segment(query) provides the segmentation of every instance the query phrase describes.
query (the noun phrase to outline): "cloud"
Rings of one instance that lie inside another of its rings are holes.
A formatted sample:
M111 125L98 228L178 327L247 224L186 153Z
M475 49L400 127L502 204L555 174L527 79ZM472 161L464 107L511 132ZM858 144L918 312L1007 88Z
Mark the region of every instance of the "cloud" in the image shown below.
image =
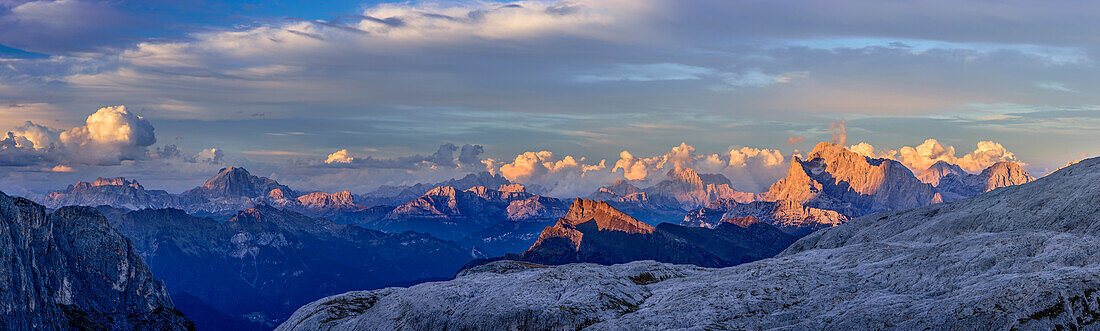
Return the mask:
M8 9L6 15L0 15L0 43L7 43L33 51L50 52L85 51L96 47L95 42L102 42L106 39L113 39L117 42L122 38L110 35L121 32L120 28L134 23L124 18L122 13L112 7L109 2L76 0L41 0L37 1L26 1Z
M21 126L16 127L8 131L15 136L24 138L29 142L29 146L37 150L47 150L55 146L60 143L60 138L61 131L27 121Z
M771 75L764 73L758 69L754 69L741 73L720 73L722 84L711 88L717 91L727 91L751 87L761 87L779 84L788 84L798 79L802 79L809 76L809 72L789 72L775 75Z
M458 159L458 163L465 166L477 166L481 161L481 154L484 153L484 148L480 145L476 145L466 144L462 146Z
M606 169L606 159L594 164L585 164L586 160L583 156L579 158L567 155L559 158L551 151L541 151L537 152L527 152L517 155L511 163L504 163L490 159L485 161L486 168L491 172L500 174L511 181L531 185L536 185L546 190L545 194L555 196L581 196L592 192L609 181L610 176Z
M1065 84L1057 82L1041 82L1035 84L1035 86L1044 89L1055 91L1065 92L1072 93L1081 93L1080 91L1069 88Z
M621 81L635 81L640 82L674 80L693 80L700 79L704 76L714 72L712 69L676 63L657 63L640 65L628 64L620 64L616 65L611 68L577 76L574 80L583 83L591 83Z
M353 162L355 158L350 155L347 149L342 149L328 155L326 160L324 161L326 164L339 163L347 164Z
M479 145L463 145L456 163L455 153L461 149L452 143L446 143L439 146L436 152L430 155L415 155L392 158L377 158L370 156L363 157L354 155L345 149L329 154L321 164L326 166L348 168L405 169L411 170L425 167L432 168L458 168L464 166L470 167L477 166L481 163L479 157L484 148Z
M123 161L149 158L147 148L156 142L153 126L145 119L128 111L125 106L110 106L101 108L87 117L84 124L65 131L54 129L28 121L24 125L11 129L6 139L13 148L6 149L5 153L11 153L3 165L25 165L30 159L22 162L12 159L18 155L28 156L28 152L37 152L32 159L54 161L70 165L116 165Z
M911 147L905 146L895 150L878 151L871 145L865 142L849 147L853 152L870 157L894 159L900 162L918 174L937 162L942 161L959 166L966 171L974 173L979 172L998 162L1009 161L1018 163L1022 166L1028 165L1018 159L1015 154L999 143L991 141L979 141L975 150L962 156L956 156L955 146L943 145L937 139L929 138L919 145Z
M74 172L74 169L71 167L62 165L58 165L51 168L46 169L47 172L60 172L64 173L69 172Z
M203 150L196 154L186 159L187 162L200 163L217 164L221 164L224 159L224 152L217 148L209 148Z
M842 146L847 145L847 137L846 120L838 121L833 121L829 128L831 135L831 142Z
M788 146L789 145L795 145L803 142L807 139L803 136L798 136L790 135L787 141Z
M651 182L663 179L668 170L688 168L692 168L701 173L714 173L723 174L734 183L734 187L745 191L760 192L786 172L786 160L780 151L772 149L763 149L748 147L730 148L727 152L720 154L697 155L695 147L682 142L679 146L675 146L667 154L645 158L636 157L628 151L623 151L611 171L616 173L622 169L622 178L629 180L643 182Z

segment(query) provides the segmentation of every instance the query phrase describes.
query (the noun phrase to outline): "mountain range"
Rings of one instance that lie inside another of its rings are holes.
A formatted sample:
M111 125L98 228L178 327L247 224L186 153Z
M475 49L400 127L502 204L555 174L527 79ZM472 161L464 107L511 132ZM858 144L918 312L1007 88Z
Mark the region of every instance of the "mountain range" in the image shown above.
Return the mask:
M609 265L641 260L652 260L671 263L697 265L707 267L725 267L770 257L780 252L794 241L794 237L752 217L725 220L711 228L681 226L668 223L661 223L655 227L635 219L604 202L578 198L574 200L567 214L558 220L555 225L546 227L532 246L521 254L512 254L497 258L472 261L466 268L496 260L506 259L548 265L556 265L583 262Z
M723 329L1092 329L1100 319L1100 203L1100 158L1085 160L1028 183L995 189L971 198L868 215L806 235L776 257L719 269L641 261L615 265L577 264L549 266L513 261L498 261L467 269L450 281L420 284L412 287L350 292L315 301L299 309L278 330L314 329L473 328L492 324L495 328L560 329L672 329L705 327ZM932 184L903 180L900 185L920 190L906 201L887 201L883 197L900 197L897 186L880 187L881 180L859 180L859 174L831 169L841 162L863 163L828 150L792 166L806 170L804 178L787 180L777 191L819 205L838 205L863 214L884 207L935 201ZM891 162L869 160L859 169L888 178L905 177ZM821 188L807 196L785 189L800 181Z
M261 322L275 323L284 319L298 306L321 297L354 289L376 288L426 279L448 279L467 261L477 256L455 243L414 232L388 233L335 223L326 219L314 218L265 204L260 204L239 212L226 221L194 216L177 209L151 209L111 213L111 226L132 240L134 249L144 257L155 275L162 279L174 296L185 294L220 312L237 317L251 315Z
M118 296L91 296L85 304L71 305L60 295L40 301L61 300L64 316L55 326L68 326L172 329L196 327L218 329L270 329L306 302L345 291L400 286L422 287L426 280L448 280L461 268L460 277L449 284L513 273L576 272L618 283L620 269L651 269L625 278L641 288L679 278L704 277L707 282L723 282L705 270L684 266L749 268L747 274L760 276L760 272L745 265L775 264L769 257L780 254L782 262L794 258L796 269L819 273L841 273L822 265L800 260L805 241L852 227L880 227L866 219L886 220L901 210L954 206L958 203L995 196L1035 179L1014 162L997 163L974 175L948 162L937 163L916 175L899 162L859 155L837 144L821 143L805 158L793 156L788 175L760 194L735 190L724 175L699 174L690 168L675 168L650 187L638 188L635 181L620 180L593 193L589 199L566 200L538 195L539 188L517 185L498 175L479 173L434 184L383 187L358 197L350 191L331 192L296 190L238 167L225 167L199 187L177 194L145 188L135 180L118 177L84 181L38 198L56 212L31 219L56 220L100 220L74 230L52 230L59 239L78 238L82 244L39 243L58 260L73 261L68 255L95 256L77 263L132 266L130 279L146 279L142 299L147 310L120 313ZM649 327L601 311L620 304L630 311L639 303L593 287L594 293L613 300L579 316L603 326L608 321L630 321L614 327ZM350 322L360 308L344 308L360 298L349 301L328 301L318 315ZM890 233L852 232L830 240L878 246ZM83 242L129 247L130 255L105 256ZM73 282L74 277L92 277L86 284L95 284L111 274L81 275L77 272L59 280L34 280L43 284ZM555 316L521 322L528 326L574 326L571 316L559 324L538 324L562 318ZM3 317L10 328L36 322L24 316ZM23 267L33 277L48 277L38 264ZM283 326L316 326L299 315ZM421 318L408 326L430 327L431 318ZM871 261L881 256L843 251ZM852 265L850 261L826 260L838 266ZM570 263L613 265L604 269ZM23 305L11 297L0 304ZM945 222L943 234L957 229ZM64 207L70 205L96 206L96 209ZM32 202L12 197L14 205ZM963 230L983 228L968 222ZM842 244L827 250L850 250ZM1041 211L1046 205L1025 205ZM758 282L751 277L736 282ZM1070 166L1057 173L1074 172ZM937 211L923 215L934 219ZM680 264L673 268L658 263Z

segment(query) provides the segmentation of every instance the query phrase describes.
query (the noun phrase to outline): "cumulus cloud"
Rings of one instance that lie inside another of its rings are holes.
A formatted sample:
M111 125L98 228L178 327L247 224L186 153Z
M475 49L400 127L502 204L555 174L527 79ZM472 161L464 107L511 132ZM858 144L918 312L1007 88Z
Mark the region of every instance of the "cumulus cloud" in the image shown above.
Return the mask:
M807 139L803 136L798 136L790 135L787 141L788 146L789 145L795 145L803 142Z
M484 148L480 145L473 145L467 144L462 146L458 159L458 163L465 166L477 166L481 161L481 154L484 153Z
M586 164L586 158L582 157L578 158L568 155L560 157L549 151L527 152L517 155L512 162L506 163L490 159L484 161L487 169L493 173L498 173L511 181L531 185L536 185L546 190L548 195L563 196L587 195L609 180L609 176L606 170L606 160L601 160L597 163L591 164Z
M27 156L29 151L39 152L32 159L56 161L69 165L116 165L122 161L143 159L149 156L147 148L156 142L154 128L147 120L127 110L125 106L108 106L100 109L86 118L84 125L63 131L30 122L9 131L6 139L13 148L4 149L8 154L5 165L23 165L32 160L22 162L12 159L20 155Z
M28 146L37 150L47 150L55 146L60 142L59 138L61 131L27 121L21 126L16 127L9 131L15 136L25 139Z
M328 155L326 160L324 162L327 164L340 163L347 164L352 162L355 158L351 156L347 149L342 149Z
M616 173L622 169L622 178L646 183L661 180L668 171L675 169L692 168L701 173L714 173L723 174L734 183L735 188L746 191L760 192L786 172L786 160L780 151L773 149L761 149L749 147L730 148L726 153L697 155L695 147L682 142L665 154L646 158L637 157L628 151L623 151L611 171Z
M464 166L470 167L477 166L480 162L479 158L484 148L479 145L466 145L459 147L450 143L446 143L439 146L436 152L430 155L423 155L419 154L392 158L376 158L372 156L361 157L352 154L345 148L328 155L322 164L331 167L356 168L401 169L409 170L423 168L458 168ZM454 154L461 150L457 160Z
M915 173L920 173L938 161L942 161L956 165L969 172L978 172L998 162L1005 161L1015 162L1023 165L1027 164L1018 159L1015 154L999 143L991 141L979 141L974 151L957 157L955 147L941 144L937 139L929 138L919 145L915 146L904 146L895 150L878 150L870 144L863 142L849 147L853 152L870 157L894 159L900 162L909 168Z
M200 163L219 164L224 160L224 152L217 148L209 148L203 150L187 159L188 162Z

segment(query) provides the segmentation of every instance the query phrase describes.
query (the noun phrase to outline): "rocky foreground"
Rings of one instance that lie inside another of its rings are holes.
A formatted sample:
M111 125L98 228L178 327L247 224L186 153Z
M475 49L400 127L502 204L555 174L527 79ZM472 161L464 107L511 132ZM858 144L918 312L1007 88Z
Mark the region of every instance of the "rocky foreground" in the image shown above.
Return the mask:
M49 214L42 206L21 198L16 198L0 193L0 261L4 262L0 270L0 329L7 330L184 330L195 328L173 305L163 283L155 278L129 239L108 226L106 219L94 209L86 207L65 207Z
M1027 184L997 189L978 197L902 211L873 214L805 236L777 257L723 269L712 269L645 261L609 266L578 264L553 267L504 260L466 270L453 280L409 287L345 293L316 301L299 309L278 329L441 329L445 328L546 329L788 328L797 329L1067 329L1098 328L1100 311L1100 159L1089 159Z

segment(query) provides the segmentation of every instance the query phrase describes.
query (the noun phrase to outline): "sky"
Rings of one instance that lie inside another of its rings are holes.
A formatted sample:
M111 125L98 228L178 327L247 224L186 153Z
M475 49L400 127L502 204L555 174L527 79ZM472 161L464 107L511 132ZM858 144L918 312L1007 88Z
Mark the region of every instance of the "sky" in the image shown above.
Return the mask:
M1018 161L1038 177L1084 157L1100 155L1100 70L1094 60L1100 56L1100 3L1092 1L677 1L667 0L487 1L174 1L0 0L0 126L11 132L0 143L0 189L11 194L39 194L98 177L127 176L151 188L179 192L200 184L224 166L240 166L303 190L367 192L381 186L437 181L486 170L561 196L584 195L617 179L654 181L678 166L725 174L740 190L759 192L784 174L792 156L808 154L819 141L838 142L868 156L894 158L918 172L940 159L974 172L999 160Z

